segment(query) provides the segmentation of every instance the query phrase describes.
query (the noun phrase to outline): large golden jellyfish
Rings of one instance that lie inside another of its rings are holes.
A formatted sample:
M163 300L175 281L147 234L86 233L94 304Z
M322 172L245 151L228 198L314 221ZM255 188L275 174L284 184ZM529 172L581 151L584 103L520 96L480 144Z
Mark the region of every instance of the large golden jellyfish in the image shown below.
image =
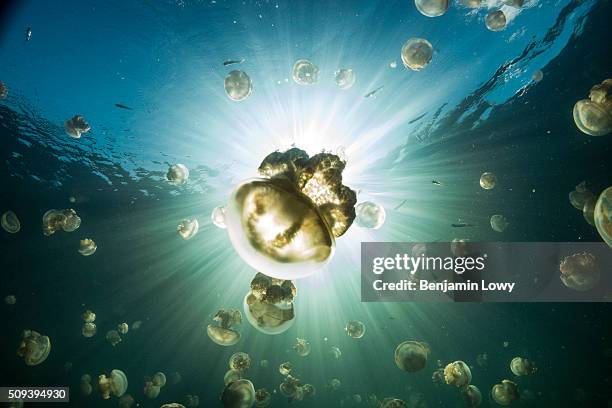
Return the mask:
M395 363L401 370L409 372L415 372L424 368L426 364L428 355L430 351L427 344L415 341L404 341L397 346L395 352Z
M21 225L19 219L13 211L7 211L2 215L1 220L1 224L4 230L9 233L13 234L19 232Z
M69 119L64 122L64 127L67 134L71 137L76 139L80 138L82 134L87 132L91 130L91 126L87 123L84 117L80 115L76 115L70 119Z
M456 361L448 364L444 369L444 376L445 382L449 385L455 386L459 388L465 387L471 382L472 376L471 371L469 367L465 362L461 361Z
M45 361L49 354L51 349L51 343L49 337L43 335L33 330L24 330L22 334L22 340L17 351L17 355L24 358L26 365L31 366L35 366Z
M534 363L530 360L525 358L520 357L516 357L511 360L510 365L511 371L517 376L524 376L533 374L538 370Z
M263 271L269 276L280 279L293 279L305 277L317 271L327 263L334 253L335 239L346 232L355 218L356 193L342 184L342 172L347 164L336 155L329 153L320 153L312 157L296 147L284 152L274 152L267 156L260 165L259 172L264 178L247 181L239 185L231 195L226 211L226 224L232 244L243 260L256 270Z
M240 340L241 336L239 332L232 328L232 326L242 323L242 316L239 310L228 310L220 309L213 318L213 321L218 322L220 325L213 325L211 324L207 326L207 333L210 339L217 344L223 346L230 346L235 344Z
M480 406L482 402L482 395L480 391L475 385L469 385L462 390L462 395L467 407L471 408L475 408Z
M245 379L241 379L228 384L223 391L221 398L222 403L225 408L249 408L255 403L255 390L251 381Z
M596 203L594 211L594 223L601 237L608 246L612 248L612 187L609 187L601 193Z
M502 380L502 382L493 386L491 393L492 399L498 404L503 406L507 406L511 404L514 400L518 399L519 393L517 384L509 380Z
M443 15L448 10L449 4L449 0L415 0L415 5L419 12L425 16L430 17L435 17Z
M58 210L52 209L43 214L43 235L49 236L60 230L67 232L72 232L79 228L81 223L81 219L73 209L68 209Z
M404 44L401 50L401 58L405 67L414 71L419 71L425 68L431 60L433 55L433 46L428 40L421 38L409 38Z
M565 257L560 263L559 269L561 273L560 278L565 286L578 291L586 291L595 287L600 279L600 269L595 256L587 252L582 252Z
M584 133L593 136L602 136L612 132L612 79L606 79L603 82L592 87L589 94L589 99L584 99L577 102L574 107L573 112L574 121L579 129Z
M127 377L123 371L117 369L113 369L109 377L103 374L99 376L98 381L98 388L104 400L105 399L110 399L111 395L117 397L121 397L127 391L128 383Z
M233 70L226 76L224 82L224 86L226 93L231 100L236 101L240 101L244 100L249 97L252 91L252 82L249 76L245 72L237 70Z
M282 333L288 329L293 325L295 317L295 311L293 301L297 293L295 285L289 280L283 280L269 277L258 272L251 282L251 291L245 296L243 304L245 315L250 324L262 333L273 335Z

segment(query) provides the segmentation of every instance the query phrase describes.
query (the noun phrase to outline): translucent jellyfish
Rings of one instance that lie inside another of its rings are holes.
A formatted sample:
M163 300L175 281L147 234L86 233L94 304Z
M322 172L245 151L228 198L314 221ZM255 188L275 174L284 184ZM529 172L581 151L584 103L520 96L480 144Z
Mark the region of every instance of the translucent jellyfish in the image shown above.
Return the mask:
M480 391L475 385L469 385L462 390L462 395L467 407L471 408L475 408L480 406L482 402L482 395Z
M185 406L179 403L166 403L168 404L164 404L159 408L186 408ZM153 398L155 398L154 396Z
M161 387L157 386L151 381L146 381L144 385L143 392L146 397L152 399L154 399L158 397L161 389Z
M187 394L185 398L185 404L186 408L194 408L199 407L199 403L200 403L198 395L193 395Z
M497 232L503 232L507 227L509 225L506 218L502 215L493 215L490 220L490 224L493 230Z
M362 401L361 395L359 394L354 394L352 397L353 402L356 404L360 404Z
M569 198L571 205L578 210L583 210L586 203L589 198L594 197L594 194L587 188L585 180L577 185L573 191L569 193Z
M169 380L170 384L175 385L181 382L182 381L182 377L180 373L175 371L176 372L171 372L169 375Z
M336 359L338 359L340 358L342 354L340 349L336 346L332 346L331 348L331 352L332 356Z
M266 407L268 407L271 403L272 395L267 389L263 388L262 389L258 389L255 394L255 407L261 408Z
M167 381L165 374L162 372L156 372L153 376L151 380L155 386L164 387Z
M99 376L98 381L98 388L104 399L109 399L111 395L117 397L121 397L127 391L128 383L127 377L123 371L117 369L113 369L109 377L103 374Z
M133 397L129 394L125 394L119 398L118 404L119 408L130 408L134 405L135 401Z
M386 217L386 213L384 208L380 205L372 202L367 201L358 204L355 209L356 213L355 223L360 227L365 228L374 229L378 229L384 224Z
M482 353L477 355L476 360L478 366L482 367L486 367L488 364L488 354L486 353Z
M407 408L407 404L403 400L396 398L384 398L381 402L379 408Z
M594 211L594 223L601 237L608 246L612 248L612 187L607 187L600 195L596 203Z
M82 394L86 396L92 395L91 394L93 390L93 387L91 383L91 377L89 374L85 374L81 377L80 382L80 389Z
M441 384L445 383L444 376L444 370L443 368L439 368L432 373L432 382L437 385L441 385Z
M43 234L47 236L54 234L57 231L62 230L66 232L72 232L79 228L82 220L80 218L73 209L57 210L53 209L46 212L43 216Z
M419 38L410 38L404 44L401 51L401 58L405 67L415 71L419 71L425 68L431 60L433 55L433 48L431 43L425 39Z
M225 408L249 408L255 403L255 389L250 380L242 379L229 383L223 391L221 398L222 403Z
M517 376L523 376L530 375L536 372L537 368L532 361L525 358L520 357L516 357L511 360L510 365L511 371Z
M497 178L495 174L490 172L483 172L480 178L480 185L483 189L488 190L490 190L494 188L497 182Z
M13 295L7 295L5 298L5 303L8 305L15 305L16 303L16 297Z
M348 336L354 338L358 339L363 337L366 329L364 324L362 322L358 321L349 321L346 326L345 330Z
M80 241L79 253L84 256L88 256L92 255L96 252L97 248L97 245L92 239L86 238L81 240Z
M561 273L560 277L563 284L569 288L579 291L586 291L595 287L600 279L600 269L598 264L594 255L586 252L581 252L564 258L561 262L559 268Z
M321 269L333 254L336 238L344 234L354 220L356 196L352 190L342 184L342 172L346 164L337 156L330 153L319 153L311 158L301 149L293 148L285 152L274 152L267 156L259 167L259 172L266 179L257 179L243 183L234 190L227 207L226 222L230 238L235 249L244 261L256 270L266 271L267 275L281 279L294 279L307 276Z
M7 211L2 215L1 220L1 224L4 230L9 233L13 234L19 232L21 227L19 219L13 211Z
M185 240L189 240L196 235L199 229L199 224L197 219L183 219L177 227L177 231L180 236Z
M470 383L472 378L471 371L469 367L465 362L461 361L456 361L448 364L444 369L444 374L445 382L450 385L455 386L459 388L464 387Z
M536 83L541 81L543 78L543 73L541 70L537 70L533 72L532 77L532 81Z
M226 224L225 223L226 211L225 207L221 206L216 206L213 210L211 214L211 219L214 225L219 228L223 229L227 228Z
M351 88L354 84L356 80L356 76L352 69L340 69L335 72L335 81L337 85L340 89L346 90Z
M460 3L464 6L471 8L479 8L483 6L483 0L460 0Z
M136 330L140 329L141 325L142 325L142 321L138 320L132 323L132 330Z
M289 375L293 368L293 365L289 362L284 362L279 365L279 373L286 376L287 375Z
M597 199L594 195L586 199L584 206L582 210L584 219L586 220L589 225L594 226L595 226L594 215L595 207Z
M395 363L401 370L409 372L415 372L424 368L426 364L429 352L429 347L424 343L413 341L404 341L397 346L395 350Z
M35 331L31 330L24 330L22 334L22 340L17 351L17 355L24 358L26 365L31 366L35 366L45 361L49 354L51 349L51 345L49 337L42 335Z
M498 404L504 406L508 406L514 401L518 399L519 393L517 384L509 380L502 380L502 382L493 386L492 390L491 395L494 401Z
M602 136L612 132L612 79L606 79L605 81L592 87L589 95L589 99L584 99L577 102L574 107L573 112L574 121L579 129L584 133L593 136Z
M309 85L316 84L318 81L319 68L307 59L301 59L296 61L293 67L292 75L293 79L297 84L304 85Z
M113 346L115 346L122 341L122 340L119 334L116 330L112 330L107 332L106 336L106 340Z
M296 343L293 347L293 348L297 353L299 355L303 357L307 356L310 354L311 348L310 343L304 339L296 338Z
M240 371L234 369L230 369L225 373L224 378L224 385L226 385L234 381L236 381L242 378L241 373Z
M391 61L389 64L389 68L394 69L398 68L397 67L397 61Z
M0 100L5 99L8 97L8 89L5 84L1 81L0 82Z
M415 0L416 7L420 13L428 17L436 17L445 14L448 9L449 5L449 0Z
M293 301L297 293L296 288L291 281L272 278L262 274L258 273L251 282L251 291L245 296L243 304L245 315L250 324L258 330L263 333L271 335L279 334L287 330L293 325L295 318L295 311Z
M516 8L521 8L524 4L524 0L503 0L503 3L506 5Z
M252 90L252 83L250 78L245 72L237 70L233 70L225 77L224 84L225 90L229 98L234 101L241 101L246 99L251 94Z
M83 133L86 133L91 130L90 126L86 121L83 116L79 115L75 115L74 117L64 122L64 127L67 134L71 137L76 139L80 138Z
M485 23L487 28L491 31L497 32L505 29L507 21L504 12L501 10L496 10L489 13L485 18Z
M339 379L335 378L330 381L330 387L334 390L338 390L341 386L341 382Z
M210 339L217 344L223 346L230 346L235 344L239 341L241 336L239 332L233 329L232 326L242 323L242 316L239 310L230 310L220 309L213 318L213 321L218 322L218 325L207 325L207 333Z
M117 326L117 331L123 335L128 333L129 327L127 323L123 322Z
M305 384L302 386L302 390L305 398L311 397L315 395L316 393L316 388L311 384Z
M236 370L242 373L248 370L251 366L251 357L247 353L241 352L237 352L232 355L229 360L229 368Z
M288 397L291 401L295 400L300 401L304 398L304 394L301 381L295 377L288 375L284 378L282 383L280 384L279 389L283 395L283 396Z
M91 338L92 337L96 334L97 330L96 324L92 322L87 322L83 324L82 329L82 335L87 338Z
M184 165L179 163L180 164L175 164L170 166L166 175L167 180L171 183L177 185L182 185L186 183L189 177L189 172L188 168Z

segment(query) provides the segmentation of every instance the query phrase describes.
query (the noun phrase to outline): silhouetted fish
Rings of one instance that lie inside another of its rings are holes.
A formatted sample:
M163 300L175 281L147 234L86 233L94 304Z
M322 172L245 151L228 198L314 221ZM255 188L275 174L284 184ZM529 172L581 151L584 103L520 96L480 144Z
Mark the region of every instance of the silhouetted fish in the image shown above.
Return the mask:
M407 201L408 200L403 200L400 204L395 207L394 210L396 210L403 206Z
M432 182L431 180L432 184L440 186L442 186L444 185L440 182L436 180L432 180Z
M477 225L473 224L461 222L457 222L459 223L455 223L451 224L453 228L454 227L458 228L465 227L474 227Z
M377 88L370 92L365 95L364 94L364 98L370 98L372 97L378 92L384 88L384 86L381 86Z
M133 110L132 108L122 104L116 103L115 106L119 108L129 110Z
M30 40L32 36L32 32L31 27L28 27L26 31L26 35L25 40L26 42Z
M223 65L226 66L235 64L239 64L245 62L245 59L241 59L239 60L227 60L223 62Z

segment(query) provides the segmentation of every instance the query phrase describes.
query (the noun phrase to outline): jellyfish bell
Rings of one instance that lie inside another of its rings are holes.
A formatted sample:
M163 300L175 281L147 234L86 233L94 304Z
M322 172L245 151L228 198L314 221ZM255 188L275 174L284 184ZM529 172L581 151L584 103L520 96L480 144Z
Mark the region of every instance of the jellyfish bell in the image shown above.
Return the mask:
M594 197L593 193L587 188L585 180L576 186L574 190L569 193L569 200L573 207L579 210L583 210L586 203L591 197Z
M430 17L436 17L445 14L448 9L449 5L449 0L415 0L415 5L419 12L425 16Z
M338 359L340 358L342 354L340 349L336 346L332 346L331 348L331 352L332 356L336 359Z
M224 378L224 385L226 385L234 381L236 381L242 378L241 373L240 371L234 369L230 369L225 373Z
M81 218L76 214L75 210L71 209L57 210L53 209L46 212L43 216L43 234L47 236L54 234L57 231L62 230L66 232L72 232L78 229L81 223Z
M13 295L7 295L5 298L5 303L8 305L15 305L16 303L16 297Z
M544 75L542 71L541 70L537 70L533 72L532 77L532 81L536 83L541 81L542 80Z
M229 368L241 372L241 373L246 371L250 368L251 364L251 357L247 353L241 352L237 352L232 355L229 360Z
M405 67L414 71L419 71L425 68L431 61L433 54L433 47L431 43L425 39L419 38L409 38L404 44L401 51L401 58Z
M142 325L142 321L138 320L132 323L132 330L136 330L140 329L141 325Z
M264 359L260 361L260 367L264 368L268 368L269 366L269 361Z
M507 219L502 215L493 215L490 220L490 224L493 230L497 232L504 232L508 225L509 225Z
M194 408L199 407L199 403L200 403L198 395L193 395L187 394L185 400L185 404L187 408Z
M129 327L127 323L123 322L125 323L122 323L117 326L117 330L120 334L124 335L125 333L126 335L129 330Z
M22 340L17 351L17 355L24 358L25 364L29 366L35 366L45 361L49 354L51 349L51 343L49 337L43 335L33 330L23 330L22 336Z
M595 206L594 213L594 222L598 232L607 245L612 248L612 187L609 187L600 194Z
M21 224L16 214L12 211L7 211L2 214L1 220L1 224L4 230L9 233L14 234L20 231Z
M64 128L67 134L72 138L79 139L83 133L87 133L91 130L91 126L87 123L84 117L80 115L76 115L70 119L69 119L64 122Z
M82 331L81 332L84 337L89 338L93 337L96 334L97 330L96 324L92 322L85 322L82 327Z
M407 404L402 400L397 398L393 398L389 397L391 398L384 398L380 404L380 408L406 408Z
M118 403L119 408L130 408L134 405L135 401L133 397L129 394L125 394L120 397Z
M346 326L345 330L348 336L353 338L358 339L363 337L366 329L364 324L362 322L358 321L349 321Z
M179 163L170 166L167 172L166 177L169 182L175 185L182 185L186 183L189 177L189 169L184 165Z
M259 299L251 292L245 296L243 303L244 311L248 322L259 331L266 334L273 335L279 334L284 332L292 326L295 320L295 309L292 301L289 302L281 300L277 302L269 301L265 298Z
M371 202L367 201L358 204L355 208L356 214L355 223L359 226L363 228L375 229L379 229L384 223L386 218L386 213L384 207L378 204Z
M594 217L595 207L597 199L595 196L590 196L592 197L587 198L584 204L584 206L582 210L584 219L586 220L589 225L594 226L595 226L595 222Z
M185 406L179 403L166 403L168 404L164 404L159 408L186 408Z
M318 81L319 68L308 60L304 59L300 59L295 62L293 68L292 73L292 77L295 82L300 85L309 85L316 84Z
M508 406L519 397L519 393L517 384L509 380L502 380L502 382L493 386L491 394L492 399L498 404L504 406Z
M482 395L479 389L475 386L470 384L462 390L462 396L468 408L476 408L480 406L482 402Z
M122 340L119 334L116 330L109 330L106 335L106 339L113 347L120 343Z
M156 372L153 376L151 381L152 381L154 385L160 387L164 387L167 381L167 379L164 373L162 372Z
M599 283L601 272L595 256L587 252L583 252L574 254L570 256L566 256L560 263L559 269L561 273L560 278L564 285L569 288L579 291L587 291L592 289Z
M424 368L426 364L429 353L429 347L424 343L413 341L405 341L396 346L394 359L397 366L402 370L408 372L415 372Z
M80 240L80 246L78 251L81 255L85 256L89 256L94 254L97 250L97 246L95 242L91 239L87 238Z
M144 385L143 392L146 397L152 399L154 399L158 397L161 390L161 387L157 386L151 381L146 381Z
M207 326L207 333L210 339L217 344L223 346L230 346L235 344L241 339L241 334L231 327L242 322L242 318L240 312L237 310L228 310L220 309L212 319L220 324L216 325L211 324Z
M82 315L82 317L83 321L89 323L94 322L96 318L96 314L92 311L90 310L86 310Z
M293 347L293 348L297 353L299 355L302 357L306 357L310 354L311 348L310 343L304 339L297 338L296 343Z
M93 391L93 387L91 383L90 382L86 382L82 381L80 383L80 387L79 387L82 394L82 395L87 396L91 395L91 394Z
M335 81L337 85L340 89L345 90L350 89L354 84L356 80L356 76L352 69L340 69L335 72Z
M103 399L109 399L111 396L120 397L127 391L128 383L127 377L123 371L117 369L113 369L108 377L103 374L99 376L98 381L98 388L102 395Z
M496 32L504 30L506 26L507 22L506 16L502 10L496 10L490 12L485 18L485 24L487 28L491 31Z
M242 101L249 97L252 92L252 82L249 76L245 72L238 70L232 70L225 78L224 83L224 87L227 95L231 100L236 101Z
M311 384L305 384L302 386L302 390L304 394L304 397L308 398L314 396L316 393L316 388Z
M256 400L254 387L251 381L245 379L241 379L228 384L223 391L221 398L222 403L225 408L248 408L252 406Z
M169 374L169 378L170 384L175 385L181 382L182 381L182 377L180 373L175 371Z
M612 132L612 111L606 109L601 105L594 102L588 99L584 99L577 102L574 107L573 112L574 121L579 129L584 133L591 136L602 136Z
M341 382L339 379L335 378L330 381L330 385L333 390L338 390L341 386Z
M216 206L213 210L211 214L211 219L214 225L219 228L221 229L225 229L227 228L226 223L225 223L226 211L225 207L221 206Z
M471 382L472 376L471 371L469 367L465 362L461 361L456 361L448 364L444 369L444 379L447 384L461 388L467 386Z
M525 358L519 357L515 357L511 360L510 365L511 371L517 376L524 376L534 374L537 370L536 366L532 361Z
M479 181L481 188L485 189L486 190L490 190L494 188L497 182L497 178L495 174L490 172L485 172L481 174L480 181Z
M291 362L284 362L279 365L279 372L280 374L285 376L290 374L293 368L293 366Z
M255 407L262 408L267 407L270 405L272 396L270 392L266 389L265 388L261 388L256 391L255 396Z
M470 8L479 8L483 6L483 0L460 0L460 3L464 6Z
M199 224L197 219L183 219L177 227L177 232L184 240L188 240L194 237L197 233L199 229Z

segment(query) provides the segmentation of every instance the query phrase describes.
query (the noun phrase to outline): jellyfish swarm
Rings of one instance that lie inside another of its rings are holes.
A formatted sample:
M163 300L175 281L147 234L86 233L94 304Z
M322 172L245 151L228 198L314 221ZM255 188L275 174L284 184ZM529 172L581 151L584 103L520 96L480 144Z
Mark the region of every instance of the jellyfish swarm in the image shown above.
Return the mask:
M352 69L340 69L335 72L335 81L337 85L340 89L345 90L350 89L354 84L356 80L356 77Z
M502 382L493 386L491 393L492 399L498 404L503 406L507 406L511 404L514 400L518 399L519 395L518 388L517 384L509 380L502 380Z
M252 91L252 83L250 78L245 72L237 70L233 70L226 76L224 82L224 86L226 93L231 100L236 101L242 101L249 97Z
M259 172L265 178L248 181L241 184L234 190L227 206L226 223L231 242L241 258L256 270L263 271L269 276L280 279L294 279L307 276L319 270L333 255L335 240L346 232L355 219L356 193L342 184L342 173L346 163L335 154L323 153L310 157L302 150L293 148L285 152L274 152L267 156L260 165Z
M612 248L612 187L607 187L600 195L596 203L594 211L594 223L601 237L608 246Z
M21 227L19 219L13 211L7 211L2 215L1 220L1 224L4 230L9 233L13 234L19 232Z
M166 177L169 182L176 185L181 185L186 183L189 177L189 172L188 168L184 165L179 163L180 164L175 164L169 167L169 169L167 172Z
M448 10L449 4L449 0L415 0L415 5L419 12L425 16L430 17L435 17L443 15Z
M600 279L600 269L595 256L587 252L582 252L565 257L560 263L559 269L561 273L560 278L564 285L569 288L579 291L586 291L595 287Z
M405 67L414 71L419 71L426 67L432 59L433 53L433 48L431 43L425 39L419 38L410 38L404 44L401 51L401 58Z
M247 408L252 406L255 401L255 390L251 381L245 379L241 379L230 383L224 388L221 398L221 402L225 408Z
M538 370L533 362L525 358L520 357L516 357L511 360L510 365L511 371L517 376L524 376L533 374Z
M45 361L49 354L50 353L51 345L49 337L44 336L33 330L24 330L22 334L22 340L17 351L17 355L24 358L26 365L31 366L35 366Z
M235 344L239 341L241 336L239 332L233 329L232 326L242 323L242 316L239 310L228 310L220 309L213 318L213 321L218 322L218 325L207 325L207 333L210 339L217 344L223 346L230 346Z
M73 209L57 210L53 209L46 212L43 216L43 235L49 236L60 230L67 232L72 232L79 228L82 220L80 218Z
M444 379L447 384L461 388L466 386L471 382L472 376L471 371L469 367L465 362L461 361L456 361L447 365L444 369Z
M496 32L504 30L507 22L505 14L502 10L497 10L489 13L485 18L485 24L487 28L491 31Z
M86 238L82 240L80 240L80 246L78 251L81 255L85 256L89 256L94 254L97 249L97 245L92 239Z
M404 341L397 346L395 350L395 355L394 357L396 365L402 370L408 372L415 372L424 368L426 364L429 351L429 347L424 343L413 341Z
M67 134L71 137L76 139L80 138L82 134L87 132L91 130L90 125L86 121L82 115L76 115L70 119L69 119L64 122L64 127Z
M612 132L612 79L606 79L600 84L593 86L590 91L589 98L578 101L575 105L573 111L574 120L577 126L583 133L593 136L602 136Z
M105 399L109 399L111 395L117 397L121 397L127 391L128 383L127 378L124 372L115 368L111 373L109 377L103 374L99 376L98 381L98 388L104 400Z
M308 60L304 59L300 59L295 62L293 68L292 73L292 77L295 82L300 85L310 85L318 83L318 78L319 68Z
M367 201L358 204L355 209L356 213L355 223L360 227L364 228L373 229L378 229L384 224L386 217L386 213L384 208L378 204L371 202Z

